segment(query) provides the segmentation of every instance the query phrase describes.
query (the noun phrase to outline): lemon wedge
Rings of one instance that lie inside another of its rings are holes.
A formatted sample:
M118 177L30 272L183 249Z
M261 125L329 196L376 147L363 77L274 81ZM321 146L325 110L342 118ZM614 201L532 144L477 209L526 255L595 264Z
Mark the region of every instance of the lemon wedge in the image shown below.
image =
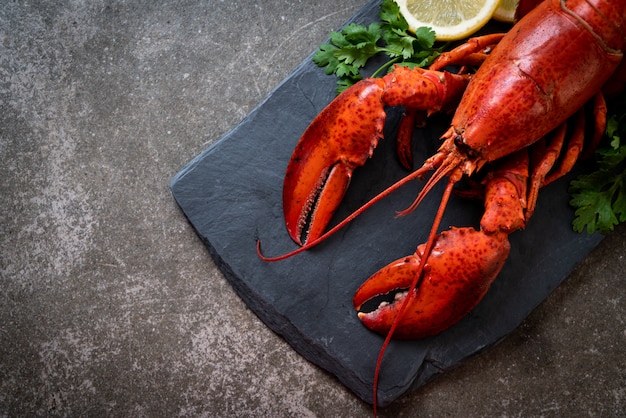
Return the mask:
M517 8L519 0L501 0L500 3L493 16L494 19L503 22L510 23L514 23L515 19L515 12Z
M466 38L486 24L491 18L498 7L500 0L395 0L399 7L400 12L407 21L411 30L415 30L420 27L425 26L431 27L435 32L436 39L442 41L451 41Z

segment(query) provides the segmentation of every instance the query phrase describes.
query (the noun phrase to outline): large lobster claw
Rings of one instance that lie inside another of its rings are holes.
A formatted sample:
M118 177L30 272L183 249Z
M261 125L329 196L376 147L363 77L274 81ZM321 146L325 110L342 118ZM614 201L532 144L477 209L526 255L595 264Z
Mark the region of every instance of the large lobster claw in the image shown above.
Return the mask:
M432 112L449 108L452 103L457 103L469 79L467 75L459 75L442 72L396 67L393 72L382 78L373 78L362 80L343 92L316 117L303 134L294 151L286 172L283 188L283 205L286 225L291 238L300 246L321 236L344 196L355 168L363 165L372 154L383 134L383 127L386 119L385 106L405 105L410 108Z
M377 296L398 292L392 302L382 302L376 310L369 312L359 312L359 318L366 327L383 335L388 333L406 297L411 298L394 332L394 337L401 339L417 339L432 336L446 329L458 321L472 310L484 296L502 268L508 256L510 245L506 233L485 234L472 228L453 228L441 233L437 238L432 251L426 261L421 280L413 293L408 295L406 290L410 287L422 261L424 245L419 245L415 254L396 260L374 274L357 291L353 300L354 305L357 310L367 301Z
M381 100L384 82L380 79L368 79L360 82L346 90L325 108L311 123L296 146L286 172L283 189L283 203L286 225L291 238L300 245L321 235L345 194L354 168L363 165L373 151L381 137L386 115Z
M414 254L394 261L371 276L357 291L353 299L360 320L368 328L386 336L400 312L404 309L393 334L395 338L418 339L436 335L453 325L470 312L484 296L504 265L510 251L509 234L524 227L526 204L529 157L527 150L521 150L494 165L485 180L484 195L485 212L480 223L480 231L470 227L454 228L433 236L433 242L419 245ZM384 302L371 312L364 312L360 309L366 302L382 295L391 295L395 297L392 302ZM444 195L443 207L455 179L451 177L451 181ZM433 246L429 253L426 249L427 245ZM434 222L439 223L439 215Z

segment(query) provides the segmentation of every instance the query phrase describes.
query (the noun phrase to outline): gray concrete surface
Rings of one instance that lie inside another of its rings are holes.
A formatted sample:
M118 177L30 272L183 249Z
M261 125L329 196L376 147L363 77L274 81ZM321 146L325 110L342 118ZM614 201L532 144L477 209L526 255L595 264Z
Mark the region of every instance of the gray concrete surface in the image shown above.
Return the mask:
M163 0L95 1L2 1L0 7L0 274L0 416L368 416L372 411L328 374L305 361L258 320L235 295L176 206L168 189L169 180L183 165L234 126L333 30L365 3L353 0L285 1L169 1ZM379 413L385 416L620 416L626 408L626 228L621 227L598 247L520 328L503 342Z

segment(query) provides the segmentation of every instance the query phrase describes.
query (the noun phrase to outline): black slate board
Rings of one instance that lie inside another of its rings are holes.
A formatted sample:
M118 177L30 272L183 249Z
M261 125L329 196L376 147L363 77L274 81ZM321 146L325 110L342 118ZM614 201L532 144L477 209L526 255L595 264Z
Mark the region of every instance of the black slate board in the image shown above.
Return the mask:
M335 78L327 76L308 58L235 128L184 167L170 182L173 195L229 282L253 312L304 357L328 371L366 402L372 403L372 384L376 360L383 338L362 327L351 304L353 293L367 277L391 261L411 252L426 239L442 189L436 188L416 212L405 218L394 218L395 211L406 208L416 195L421 184L408 185L371 209L338 234L314 250L277 263L265 263L256 256L255 247L257 238L261 239L265 255L278 255L295 248L283 224L281 182L291 153L301 134L315 116L335 95ZM536 213L526 229L511 235L512 251L505 267L485 298L474 311L455 326L438 336L420 341L393 341L386 352L379 384L378 405L384 406L470 356L496 343L518 326L524 319L572 270L603 237L599 235L576 234L571 230L572 213L567 192L568 177L542 190ZM374 157L355 174L347 198L335 217L340 220L385 187L406 174L399 166L393 147L399 112L391 109L386 129L387 140L382 141ZM469 202L452 196L441 227L476 225L481 215L481 202ZM435 119L429 128L417 133L415 151L417 162L432 154L447 121ZM369 3L349 21L367 23L377 20L380 1Z

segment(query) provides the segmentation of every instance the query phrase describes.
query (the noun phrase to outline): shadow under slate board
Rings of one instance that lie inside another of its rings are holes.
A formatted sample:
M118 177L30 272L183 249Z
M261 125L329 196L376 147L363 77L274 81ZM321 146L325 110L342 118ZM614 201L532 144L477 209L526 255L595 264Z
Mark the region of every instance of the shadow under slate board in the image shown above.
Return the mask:
M284 226L282 210L282 180L291 153L303 131L313 119L335 96L335 79L313 64L309 57L236 127L186 165L170 182L175 199L231 285L248 306L267 326L280 335L302 356L331 373L364 401L371 403L374 369L383 338L360 325L351 301L355 291L366 278L391 261L414 252L417 245L425 241L441 195L442 187L434 189L415 213L403 218L395 218L395 211L407 208L422 186L418 181L406 186L372 208L322 245L312 250L280 262L266 263L257 258L255 246L258 237L267 256L278 255L296 248ZM568 203L567 185L571 176L542 189L536 212L526 229L511 235L511 255L502 272L482 302L458 324L437 336L419 341L393 341L385 354L379 384L378 406L384 406L476 353L496 343L516 328L601 240L602 236L573 233L571 226L573 212ZM347 196L335 217L339 221L378 192L406 174L397 161L394 142L400 112L391 108L385 130L386 140L382 140L373 158L355 173ZM476 225L482 213L481 202L468 201L452 196L441 227ZM415 159L418 163L435 151L439 137L448 121L435 119L429 127L416 133ZM372 1L349 20L367 24L378 19L379 1Z

